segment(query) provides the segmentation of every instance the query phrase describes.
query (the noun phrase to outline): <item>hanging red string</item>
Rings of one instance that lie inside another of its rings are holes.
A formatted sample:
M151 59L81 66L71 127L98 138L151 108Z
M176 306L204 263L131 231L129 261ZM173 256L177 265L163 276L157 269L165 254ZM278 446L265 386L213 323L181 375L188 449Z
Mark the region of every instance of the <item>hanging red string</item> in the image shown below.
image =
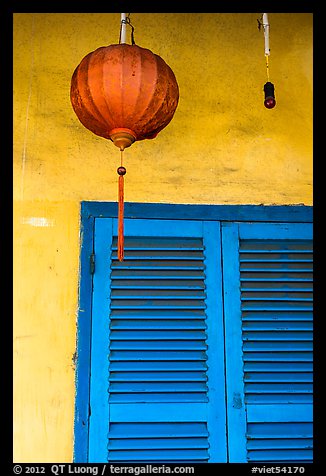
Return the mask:
M123 261L124 257L124 176L126 173L126 168L122 164L122 150L121 152L121 166L116 170L119 176L118 193L118 257L119 261Z

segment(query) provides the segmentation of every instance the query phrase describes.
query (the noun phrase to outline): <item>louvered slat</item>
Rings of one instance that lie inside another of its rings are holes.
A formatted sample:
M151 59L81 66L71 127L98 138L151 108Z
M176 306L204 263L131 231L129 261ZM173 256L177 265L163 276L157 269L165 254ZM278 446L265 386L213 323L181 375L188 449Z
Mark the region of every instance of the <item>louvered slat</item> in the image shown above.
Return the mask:
M312 460L312 425L305 420L301 420L312 402L312 247L309 241L294 241L242 240L240 244L240 264L243 348L245 395L246 407L270 405L276 410L277 406L290 403L300 405L301 410L294 421L269 421L270 416L267 412L263 421L251 421L249 411L247 425L247 449L248 461L281 462L307 462Z
M178 319L183 320L194 319L205 320L205 311L196 309L189 310L180 308L171 310L161 309L148 309L145 315L144 310L137 309L125 309L117 308L117 310L111 309L110 315L111 319L111 324L113 325L115 319L141 319L145 317L147 320L166 319Z
M137 329L150 330L154 330L158 328L158 324L156 321L147 319L148 320L138 320L136 324L134 320L128 320L116 319L111 323L110 328L112 330L117 329L121 330L128 329ZM177 329L182 330L206 329L207 326L205 324L202 320L197 321L195 320L165 320L161 319L159 323L159 329L166 329L173 330Z
M140 353L136 353L132 350L120 351L110 351L110 362L134 361L138 362L145 361L162 361L164 362L185 361L190 363L194 361L203 361L207 360L206 352L198 351L171 351L163 353L157 350L149 351L147 350Z
M127 380L131 382L135 382L139 381L144 382L154 382L175 381L179 382L198 381L206 381L207 379L205 372L196 372L184 371L180 372L179 370L175 371L159 371L153 372L141 370L141 371L124 372L120 370L120 371L113 372L111 368L111 373L110 377L112 382L119 381L124 382Z
M110 404L119 403L141 403L141 404L150 402L155 403L162 403L162 391L156 393L152 391L149 396L148 394L136 392L114 393L110 394ZM205 394L203 397L203 392L198 393L194 392L179 392L176 391L172 392L165 392L164 397L164 403L195 403L206 402L209 400Z
M175 289L182 290L180 289L199 290L204 289L203 285L203 281L199 280L189 279L178 279L176 276L176 280L166 278L165 280L159 279L153 279L151 280L149 276L148 279L134 279L133 280L131 276L129 279L115 279L111 286L111 289L126 289L139 290L137 289L145 290L149 289L153 290L158 289Z
M142 340L135 340L121 341L115 340L111 342L110 347L111 350L141 351L153 351L158 350L162 351L187 350L206 350L207 346L204 341L198 340L188 341L166 340L162 341L158 340L159 341L150 340L146 341ZM139 358L139 352L134 352L134 357L137 361Z
M110 368L111 372L118 371L118 370L123 371L177 371L175 370L190 371L196 370L203 371L207 371L207 364L202 361L198 360L196 361L131 361L127 362L123 361L117 361L119 362L111 361L110 364Z

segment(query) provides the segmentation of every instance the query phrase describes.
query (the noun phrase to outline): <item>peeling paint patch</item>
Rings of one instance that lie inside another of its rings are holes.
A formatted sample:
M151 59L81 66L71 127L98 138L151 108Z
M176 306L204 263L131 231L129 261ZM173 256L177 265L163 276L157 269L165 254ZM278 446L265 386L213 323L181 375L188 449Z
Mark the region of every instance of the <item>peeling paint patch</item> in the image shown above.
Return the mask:
M238 393L234 393L233 398L233 408L240 409L242 408L242 402L241 395Z
M37 227L50 227L54 226L55 220L53 219L48 219L44 217L24 217L21 219L21 223Z

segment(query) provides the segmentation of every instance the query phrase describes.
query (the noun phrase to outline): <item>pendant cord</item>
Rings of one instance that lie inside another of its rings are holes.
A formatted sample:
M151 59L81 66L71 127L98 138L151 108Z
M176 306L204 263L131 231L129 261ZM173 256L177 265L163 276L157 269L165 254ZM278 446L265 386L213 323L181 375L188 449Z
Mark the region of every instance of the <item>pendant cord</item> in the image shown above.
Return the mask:
M267 79L268 83L270 81L269 70L269 56L267 55L265 55L266 63L266 67Z
M120 262L124 260L124 175L126 174L126 170L123 164L123 150L121 150L121 154L120 159L121 165L118 167L117 172L119 176L118 187L118 259Z

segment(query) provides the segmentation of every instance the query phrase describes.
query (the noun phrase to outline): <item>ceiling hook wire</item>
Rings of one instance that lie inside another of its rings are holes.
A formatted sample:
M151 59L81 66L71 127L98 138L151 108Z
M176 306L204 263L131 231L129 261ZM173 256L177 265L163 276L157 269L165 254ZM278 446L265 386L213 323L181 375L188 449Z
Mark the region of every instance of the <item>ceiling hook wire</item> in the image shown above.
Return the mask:
M122 30L122 28L123 24L128 25L131 29L131 41L132 45L135 45L134 32L135 29L131 22L130 17L130 13L128 13L125 19L121 19L120 25L119 44L121 44Z

